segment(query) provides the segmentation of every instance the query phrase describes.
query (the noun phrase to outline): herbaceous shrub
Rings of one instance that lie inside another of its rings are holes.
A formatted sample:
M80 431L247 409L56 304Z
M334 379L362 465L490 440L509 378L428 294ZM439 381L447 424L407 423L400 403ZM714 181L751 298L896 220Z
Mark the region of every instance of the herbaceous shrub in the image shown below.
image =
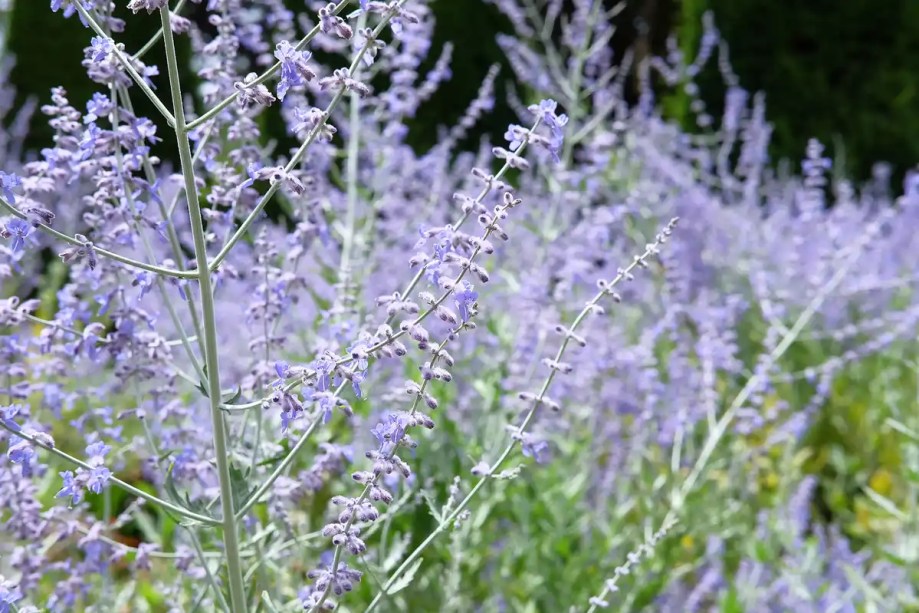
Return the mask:
M0 429L7 450L0 463L0 606L14 610L484 610L650 609L818 610L915 606L906 557L881 553L908 529L911 490L896 458L887 461L889 488L865 497L902 524L857 535L846 504L832 504L830 469L860 477L865 468L839 466L819 457L827 408L852 405L844 386L881 354L890 360L870 367L889 378L904 370L919 313L912 299L914 232L919 187L913 174L896 204L827 177L831 164L815 140L808 148L800 177L776 176L765 157L770 131L761 97L747 95L730 72L726 47L709 19L697 59L672 55L635 64L608 52L613 10L598 2L496 2L517 30L499 41L524 89L506 101L519 117L500 144L460 150L466 132L495 106L496 69L487 72L461 123L443 129L430 151L407 146L409 120L449 75L451 49L431 49L432 14L423 1L311 3L297 14L280 2L53 1L50 9L88 28L83 68L99 90L81 111L57 87L39 109L56 135L36 156L21 155L15 131L3 139L0 336ZM704 133L687 136L656 112L651 81L690 83L709 59L716 59L729 87L720 122L692 104ZM915 418L889 393L865 419L887 420L865 444L908 449ZM139 50L124 49L118 34L144 18L159 19L161 31ZM176 44L188 45L197 86L183 89ZM268 121L283 122L286 139L264 137ZM159 115L142 118L133 110L143 96ZM626 105L624 90L638 84L639 104ZM159 71L168 76L168 90L152 88ZM177 168L162 160L167 147L177 153ZM829 499L832 517L823 522L817 511Z

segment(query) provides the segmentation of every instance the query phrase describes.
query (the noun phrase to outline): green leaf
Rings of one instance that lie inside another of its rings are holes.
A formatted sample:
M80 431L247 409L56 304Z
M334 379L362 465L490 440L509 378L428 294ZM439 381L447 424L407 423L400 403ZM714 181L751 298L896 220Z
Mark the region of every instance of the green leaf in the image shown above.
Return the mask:
M261 595L261 599L270 612L275 613L280 613L280 611L274 604L268 592L264 590Z
M853 584L856 584L869 599L875 603L886 603L886 600L880 592L873 586L869 584L861 574L861 573L848 565L844 565L843 570Z
M238 386L237 389L233 395L223 401L223 404L227 405L231 405L236 404L241 397L242 391L241 386Z
M257 466L261 467L264 466L272 466L277 464L283 460L288 454L290 450L282 449L282 451L275 455L270 457L267 457L259 462Z
M209 397L207 389L207 383L202 379L196 387L205 397ZM207 377L207 366L206 364L202 366L202 371L205 377Z
M902 512L891 500L874 491L873 489L867 487L862 489L870 499L881 508L901 521L906 521L910 518L906 513Z
M168 496L172 502L193 512L200 514L207 514L204 504L199 501L191 501L187 493L181 494L177 488L173 476L174 462L169 465L164 483L164 487ZM181 524L186 525L198 524L194 522L189 523L190 520L183 520Z
M389 595L393 595L407 587L411 584L418 569L422 565L423 558L419 558L399 577L386 592Z
M138 512L133 515L134 522L144 537L145 541L154 543L158 542L161 536L159 529L147 513L142 512Z
M889 417L885 420L885 424L891 428L910 438L915 442L919 442L919 433L918 433L901 422Z
M244 472L238 468L235 464L231 463L229 469L231 490L233 494L234 509L238 511L246 504L255 490L250 487L248 479L249 473L248 469Z
M403 557L411 542L411 537L409 533L403 536L394 538L390 544L386 553L386 557L381 566L382 571L387 573L395 569L400 561Z
M165 491L173 503L183 504L183 498L178 491L175 484L173 476L174 462L172 462L168 467L164 484Z
M442 522L442 516L432 495L429 491L422 489L420 493L424 501L432 516L436 519L438 523Z
M732 587L723 598L721 602L721 613L744 613L744 611L738 596L736 589Z
M119 591L116 596L111 610L117 611L126 610L130 603L134 595L136 584L135 580L128 580Z
M471 382L473 389L482 396L485 405L487 406L491 405L494 400L496 393L496 389L492 382L486 381L480 379L476 379Z

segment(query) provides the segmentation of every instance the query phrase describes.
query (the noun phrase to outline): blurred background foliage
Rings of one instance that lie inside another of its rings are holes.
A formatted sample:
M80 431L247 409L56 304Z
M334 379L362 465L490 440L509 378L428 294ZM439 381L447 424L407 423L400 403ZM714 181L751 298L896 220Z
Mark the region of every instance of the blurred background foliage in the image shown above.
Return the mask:
M772 159L799 160L810 136L827 143L840 171L856 179L868 178L876 160L890 161L896 181L919 160L919 0L811 0L804 2L753 0L630 0L618 18L619 28L613 43L620 55L630 47L640 56L666 53L668 35L675 35L686 55L692 55L700 39L702 15L711 9L717 26L731 46L731 61L741 86L767 95L767 116L774 126ZM907 495L902 476L909 461L900 455L899 435L887 423L914 408L919 362L912 339L903 339L888 351L850 366L835 379L826 404L793 464L819 478L818 506L823 517L837 523L857 542L893 531L888 519L863 494L867 488L900 504ZM550 602L567 585L602 582L603 570L571 561L591 549L578 540L578 520L569 501L584 498L583 482L571 479L568 465L552 464L534 475L535 482L511 482L486 504L506 507L495 517L517 517L516 526L537 526L539 538L487 520L487 509L463 538L482 539L501 532L508 539L491 554L515 558L521 601L541 590L540 602ZM483 0L432 0L437 18L436 46L429 61L432 65L441 44L453 42L453 77L415 117L411 139L419 148L433 144L439 125L453 125L462 114L493 62L504 66L503 77L511 75L494 36L511 28L502 15ZM80 108L96 89L79 65L90 36L76 18L65 20L49 11L48 0L17 0L13 9L10 49L19 61L12 75L21 104L31 97L47 103L51 87L63 85ZM703 547L712 525L736 525L741 515L751 522L754 514L721 509L713 516L688 517L691 528L673 548L659 552L658 568L668 568ZM477 455L481 450L458 446L448 423L420 453L421 479L459 471L459 451ZM756 490L763 499L784 497L786 457L752 456L742 469L756 476ZM798 345L784 357L783 370L791 373L841 354L843 348L817 341ZM489 134L497 141L514 116L501 103L476 126L472 140ZM706 106L717 116L725 90L716 68L711 66L700 81ZM130 51L142 47L157 25L156 19L138 19L119 37ZM692 131L688 96L669 94L663 109ZM423 508L398 520L404 533L427 534L433 519ZM49 127L36 116L27 145L36 151L51 142ZM798 408L806 403L811 390L788 387L775 391ZM657 484L635 484L635 501L654 501ZM763 335L753 320L741 328L741 339L757 339ZM572 433L568 444L587 449L592 432ZM154 112L138 98L138 112L154 118ZM517 488L533 488L545 495L521 495ZM466 550L474 554L487 548L471 542ZM630 510L637 518L651 513L640 507ZM302 8L304 0L287 0L291 8ZM726 381L727 392L741 383ZM491 431L501 432L500 424L488 424ZM501 81L496 99L505 99ZM169 157L171 146L156 153ZM326 504L315 506L318 519ZM272 128L284 136L279 122ZM163 74L157 86L165 91ZM553 564L558 572L544 572Z
M629 0L620 16L614 45L620 53L631 46L639 56L665 53L667 36L675 34L685 52L691 52L701 36L701 15L711 9L718 27L729 42L733 67L745 89L766 92L768 116L775 127L771 153L774 159L799 159L810 136L827 143L840 171L855 179L870 178L875 161L892 163L895 183L919 158L919 81L914 72L919 63L919 3L915 0L811 0L807 2L764 0ZM452 125L465 109L492 63L506 64L494 36L511 28L500 13L484 0L432 0L437 20L436 45L454 42L453 77L415 119L412 144L426 148L437 138L438 125ZM53 86L64 85L77 105L91 97L94 88L78 65L89 36L76 19L65 20L50 11L47 0L15 1L10 45L19 62L12 74L21 102L32 96L45 103ZM724 88L714 67L702 79L702 96L711 112L719 112ZM131 51L144 44L157 24L152 20L135 20L121 38ZM512 117L504 106L488 116L471 138L501 134ZM49 128L36 119L29 145L36 150L50 142ZM687 100L669 100L666 108L674 118L685 122ZM302 9L303 0L287 0L289 7ZM616 0L602 0L611 7Z
M685 54L692 58L701 38L703 13L713 11L718 28L730 44L732 66L743 88L767 93L767 116L774 126L771 156L798 162L810 136L827 143L839 171L859 180L870 177L875 161L888 161L892 166L895 192L905 171L919 161L919 80L914 73L919 63L919 0L865 0L789 2L758 0L630 0L618 17L618 30L612 42L620 58L631 47L639 58L667 53L667 38L673 33ZM810 435L807 471L820 474L827 515L843 520L851 535L868 529L852 494L869 483L883 490L885 474L900 470L900 459L884 453L894 448L880 424L865 424L873 402L879 404L871 384L887 376L892 366L868 361L835 386L827 410ZM412 142L421 149L431 146L441 125L454 125L472 100L491 64L503 65L496 98L503 101L508 78L513 74L494 39L498 33L512 31L504 16L485 0L432 0L437 19L436 42L428 64L433 65L442 44L453 42L452 76L413 120ZM49 10L47 0L14 1L9 46L18 61L12 75L20 105L30 98L47 103L51 87L64 86L75 106L82 107L96 90L80 65L90 35L76 18L65 19ZM506 125L516 119L507 105L499 104L476 125L469 139L487 136L499 141ZM713 61L699 79L708 111L720 114L725 86ZM691 132L694 128L687 95L662 88L663 110ZM131 52L143 46L158 25L155 19L134 19L119 38ZM51 141L50 127L36 115L26 146L36 152ZM156 113L145 99L138 97L138 113L156 119ZM269 138L284 138L282 123L268 124ZM916 378L910 369L897 374L901 383ZM821 356L835 355L832 348L812 348ZM291 9L302 9L303 0L286 0ZM165 158L174 154L171 146L155 152ZM164 74L154 81L161 91L166 87ZM804 365L813 361L814 355L798 356ZM125 14L125 2L117 2L118 10ZM617 0L602 0L611 8Z

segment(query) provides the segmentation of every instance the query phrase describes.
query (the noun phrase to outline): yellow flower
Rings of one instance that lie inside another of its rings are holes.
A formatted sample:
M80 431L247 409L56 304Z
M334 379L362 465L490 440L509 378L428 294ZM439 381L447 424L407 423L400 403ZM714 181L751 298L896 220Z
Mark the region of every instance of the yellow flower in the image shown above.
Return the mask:
M889 495L893 485L892 474L884 468L878 468L871 476L869 480L869 487L878 493L884 496Z

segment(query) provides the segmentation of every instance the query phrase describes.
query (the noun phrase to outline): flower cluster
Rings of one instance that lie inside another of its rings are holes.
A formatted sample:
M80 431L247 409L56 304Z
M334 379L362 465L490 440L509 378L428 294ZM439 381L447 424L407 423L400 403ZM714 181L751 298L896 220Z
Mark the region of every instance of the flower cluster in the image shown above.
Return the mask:
M298 605L313 612L342 606L474 610L613 606L660 549L685 562L686 572L663 570L653 584L656 609L706 609L736 597L748 610L832 608L845 600L905 611L914 588L886 559L859 551L835 524L823 527L809 502L823 491L804 475L798 447L814 425L836 424L835 407L852 395L846 373L891 351L889 380L910 360L902 345L919 323L914 261L919 210L919 173L909 174L900 198L889 197L883 171L864 189L830 175L832 163L816 139L805 148L800 177L779 177L768 166L769 127L763 97L742 90L710 17L696 58L684 58L679 47L634 69L611 51L612 12L602 3L493 0L516 31L499 39L518 87L495 67L487 71L461 119L425 151L414 147L415 117L451 73L452 47L435 48L433 4L418 0L314 2L300 15L278 0L199 2L54 0L52 19L77 15L87 27L83 66L98 90L83 106L58 87L38 110L54 136L40 151L22 155L22 134L0 132L0 568L0 610L88 610L116 591L125 608L149 608L150 587L175 610L246 610L255 595L270 609ZM653 73L687 92L699 134L686 133L656 110ZM714 57L728 85L722 118L707 111L694 80ZM500 91L517 117L498 143L469 141L480 119L501 103ZM140 50L119 43L124 7L163 28ZM0 116L15 96L0 61ZM180 67L175 49L179 42L192 50L190 66ZM915 432L903 416L881 421L900 432ZM463 594L466 584L495 586L493 595ZM786 569L801 566L801 583L793 585ZM889 496L908 490L899 477ZM197 89L180 82L190 69ZM879 461L872 450L858 466Z
M75 473L71 471L62 471L63 486L56 497L70 498L70 504L76 504L82 500L85 492L101 493L111 476L111 472L104 464L104 456L110 451L110 447L101 442L97 442L86 447L86 453L88 469L78 468Z
M341 561L343 550L357 557L367 549L361 537L361 529L379 518L380 514L374 503L388 505L395 499L389 489L395 486L399 475L407 481L413 473L402 455L419 445L408 432L418 427L433 429L436 422L418 407L423 403L428 410L437 410L439 403L428 387L435 382L448 383L454 379L448 368L454 365L455 359L446 349L446 344L456 341L461 333L477 328L473 318L477 313L477 293L464 278L467 274L476 274L482 283L488 282L488 274L475 260L480 253L494 252L488 240L492 233L507 241L508 236L499 222L508 218L510 210L522 203L498 179L513 165L506 161L498 175L483 177L484 189L473 202L481 211L477 220L484 230L481 239L459 232L451 225L436 234L449 233L448 241L434 245L439 259L415 258L423 268L433 264L439 273L429 280L442 294L438 297L428 291L419 293L420 300L428 305L423 313L415 302L402 300L400 294L383 297L379 304L386 307L389 318L401 311L417 316L400 324L398 334L385 325L382 339L368 349L352 350L352 358L359 363L380 344L394 342L403 334L412 339L419 350L430 353L430 358L419 365L420 381L410 379L404 383L403 390L412 400L409 410L389 412L371 429L378 446L366 452L366 458L372 462L372 469L353 473L352 479L365 487L358 497L337 496L331 500L333 504L343 508L335 521L323 527L323 536L330 537L335 549L334 560L329 567L313 571L310 576L317 579L312 589L301 593L302 605L310 610L333 609L335 604L329 600L330 594L341 595L342 591L349 591L361 575ZM443 341L432 343L430 331L421 324L431 313L448 326ZM494 188L503 191L501 203L489 211L480 203ZM460 314L443 305L451 296ZM397 351L404 356L405 348L400 345Z

